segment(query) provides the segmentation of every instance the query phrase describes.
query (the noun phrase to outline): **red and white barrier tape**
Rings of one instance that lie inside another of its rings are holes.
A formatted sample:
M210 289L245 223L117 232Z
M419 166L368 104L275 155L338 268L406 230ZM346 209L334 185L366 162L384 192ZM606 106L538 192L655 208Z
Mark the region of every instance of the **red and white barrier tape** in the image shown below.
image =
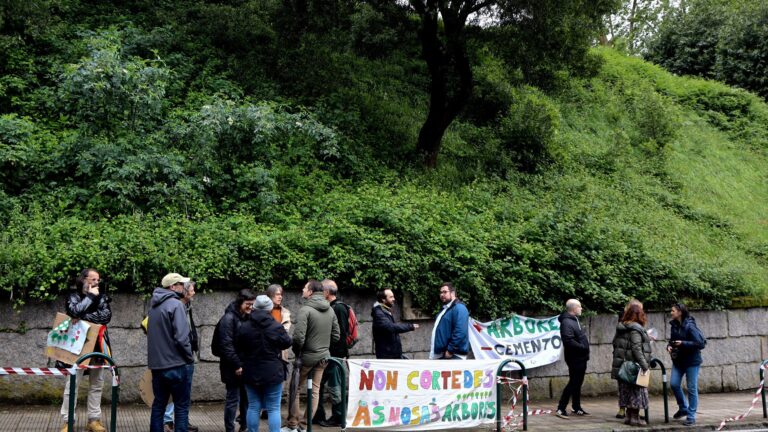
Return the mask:
M106 365L94 366L84 365L81 365L70 368L40 368L18 367L0 367L0 375L21 375L52 376L65 376L70 375L78 369L97 369L112 368L112 366Z
M758 401L761 397L761 392L762 392L765 380L763 378L760 382L757 390L752 400L751 406L742 414L735 417L729 418L724 419L721 423L717 430L718 431L722 430L726 424L726 423L731 422L739 421L748 416L755 407ZM768 370L768 364L767 364L761 368L767 370Z
M496 378L499 383L513 385L520 382L520 385L513 389L511 408L507 414L503 418L502 428L505 428L511 424L515 430L519 426L518 417L522 417L522 414L514 414L517 402L517 397L522 387L528 385L527 377L523 377L522 379L516 379L500 376ZM544 415L552 413L553 410L535 409L527 411L528 416Z

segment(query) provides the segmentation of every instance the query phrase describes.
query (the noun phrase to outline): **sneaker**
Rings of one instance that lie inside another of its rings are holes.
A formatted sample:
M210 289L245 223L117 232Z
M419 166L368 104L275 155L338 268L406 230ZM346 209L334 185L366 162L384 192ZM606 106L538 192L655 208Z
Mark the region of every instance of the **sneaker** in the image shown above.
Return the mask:
M174 424L171 422L165 422L163 428L163 432L174 432Z
M297 428L293 428L286 426L281 428L280 432L298 432L298 430Z
M188 424L187 430L189 431L187 432L199 432L199 427L195 426L191 424Z
M687 412L686 411L678 410L673 416L674 419L679 419L687 416Z
M580 409L572 411L572 415L573 414L577 416L590 416L591 414L587 412L582 409Z
M615 417L618 419L624 419L625 417L625 409L624 407L620 407Z
M106 432L106 428L101 424L100 420L96 419L92 420L90 420L87 425L86 430L88 432Z
M318 424L322 427L327 428L332 428L341 427L341 423L337 421L331 419L327 419L327 420L320 421Z
M569 415L566 411L561 409L557 409L555 413L556 416L563 419L569 419Z
M691 419L687 419L683 424L685 426L691 426L695 425L695 420Z

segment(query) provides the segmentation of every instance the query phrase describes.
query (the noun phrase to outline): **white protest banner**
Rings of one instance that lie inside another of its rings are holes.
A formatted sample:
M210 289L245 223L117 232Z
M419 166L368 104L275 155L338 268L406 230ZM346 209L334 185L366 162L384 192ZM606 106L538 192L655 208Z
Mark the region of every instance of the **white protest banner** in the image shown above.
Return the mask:
M348 428L370 428L392 430L443 430L455 428L471 428L494 423L497 415L496 396L496 370L499 364L499 360L371 360L349 359L349 392L346 424Z
M48 335L47 346L50 347L63 349L74 354L78 354L82 351L90 325L86 322L82 320L78 320L73 323L71 319L67 319L54 328Z
M469 323L469 339L475 358L480 359L494 359L498 361L506 359L519 360L528 368L534 368L555 362L559 360L562 348L562 342L560 338L558 316L542 319L530 318L514 314L511 317L483 323L470 318ZM512 363L506 369L519 369L518 364Z

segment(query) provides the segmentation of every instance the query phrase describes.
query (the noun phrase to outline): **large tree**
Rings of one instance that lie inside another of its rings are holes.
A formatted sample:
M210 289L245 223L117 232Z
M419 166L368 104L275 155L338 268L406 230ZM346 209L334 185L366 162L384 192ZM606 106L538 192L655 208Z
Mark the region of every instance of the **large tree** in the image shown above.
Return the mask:
M473 74L467 47L467 25L481 25L471 21L476 18L486 27L498 27L503 30L511 30L508 44L526 46L522 51L538 50L535 57L539 61L551 64L549 55L556 60L575 61L574 53L579 52L583 56L602 25L601 20L604 15L613 11L618 5L617 0L409 0L409 4L421 20L420 36L423 56L427 64L430 77L430 103L427 118L420 131L417 148L424 157L424 164L428 167L435 167L445 131L466 106L473 93ZM529 67L529 65L511 65Z

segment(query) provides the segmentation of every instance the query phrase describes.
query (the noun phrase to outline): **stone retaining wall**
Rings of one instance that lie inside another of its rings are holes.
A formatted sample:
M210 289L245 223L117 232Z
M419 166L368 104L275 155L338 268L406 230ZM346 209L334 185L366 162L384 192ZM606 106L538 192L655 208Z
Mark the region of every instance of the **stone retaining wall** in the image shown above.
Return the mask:
M756 388L759 381L759 362L768 357L768 312L765 307L724 311L697 311L693 314L709 342L703 353L704 362L700 376L701 392L721 392ZM15 312L8 303L0 303L0 357L0 367L46 367L48 362L44 356L45 340L56 312L64 311L63 300L50 303L26 306L19 312ZM113 295L113 319L109 326L115 360L120 367L121 381L121 402L139 401L137 383L146 369L146 337L139 325L145 314L147 300L132 294ZM197 294L194 301L194 314L201 340L201 358L196 367L193 385L193 398L197 401L223 400L225 392L219 378L218 359L210 353L210 343L214 327L225 308L234 299L235 293ZM611 345L616 323L616 315L598 315L582 320L588 329L592 352L583 389L585 395L613 394L617 384L610 379ZM0 401L13 402L53 401L61 398L64 382L61 377L0 376ZM567 381L567 369L563 361L528 371L532 400L558 396ZM350 352L354 358L372 358L371 323L370 311L374 300L354 295L343 298L354 308L360 323L360 341ZM420 329L402 336L404 349L411 358L427 358L432 328L432 320L418 320ZM658 329L660 339L654 346L656 356L667 366L672 365L664 349L669 332L668 314L651 313L649 326ZM300 293L288 290L285 294L285 305L295 313L299 308ZM652 390L661 391L660 372L654 371L652 378ZM104 396L108 398L111 392L105 391Z

